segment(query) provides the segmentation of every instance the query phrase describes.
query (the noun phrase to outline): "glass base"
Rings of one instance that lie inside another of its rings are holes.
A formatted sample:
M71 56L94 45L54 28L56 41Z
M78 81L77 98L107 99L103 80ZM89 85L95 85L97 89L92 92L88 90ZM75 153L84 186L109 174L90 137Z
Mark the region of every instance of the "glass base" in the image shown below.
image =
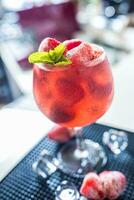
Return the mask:
M64 145L59 152L58 151L57 157L59 161L60 162L59 167L63 172L72 176L75 177L81 178L85 176L88 172L95 171L99 171L104 167L107 162L107 157L105 152L103 148L97 143L93 142L93 141L88 139L84 139L83 142L85 147L84 150L81 150L77 149L77 144L76 140L74 140Z

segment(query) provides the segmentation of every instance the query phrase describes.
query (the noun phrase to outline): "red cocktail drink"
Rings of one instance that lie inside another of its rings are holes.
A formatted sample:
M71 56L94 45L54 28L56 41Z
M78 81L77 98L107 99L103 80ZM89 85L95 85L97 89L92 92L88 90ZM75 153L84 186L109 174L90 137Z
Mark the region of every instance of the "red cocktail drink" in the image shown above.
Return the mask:
M79 44L77 47L70 49L67 53L72 55L72 59L77 59L74 63L69 66L61 68L57 70L53 69L49 71L42 69L37 65L34 66L34 93L35 99L41 111L49 118L53 121L63 126L70 127L77 127L86 125L92 123L102 116L107 110L111 103L113 95L113 80L111 72L107 58L102 48L92 45L90 46L96 51L93 56L93 57L88 60L84 61L84 59L73 55L75 48L79 48L79 52L83 49L83 44Z
M90 124L94 122L102 116L107 110L111 104L113 96L113 79L109 63L106 55L103 49L98 46L93 44L89 44L79 40L70 40L63 43L65 47L64 56L71 60L71 63L67 65L63 65L39 64L34 64L33 75L33 90L35 99L37 104L40 109L49 119L58 124L65 127L71 128L84 126ZM40 46L39 49L40 52L47 52L53 49L61 43L53 39L48 38L43 41ZM86 141L86 150L82 148L85 145L82 145L80 150L80 142L79 145L79 157L78 152L76 157L76 150L69 146L65 149L70 149L70 152L67 154L74 154L75 150L75 158L80 164L83 158L83 154L85 156L88 148L94 145ZM104 152L99 146L99 150L95 150L92 156L97 155L99 151ZM63 154L61 159L65 161L64 157ZM87 172L82 171L82 175ZM97 160L95 164L100 161Z

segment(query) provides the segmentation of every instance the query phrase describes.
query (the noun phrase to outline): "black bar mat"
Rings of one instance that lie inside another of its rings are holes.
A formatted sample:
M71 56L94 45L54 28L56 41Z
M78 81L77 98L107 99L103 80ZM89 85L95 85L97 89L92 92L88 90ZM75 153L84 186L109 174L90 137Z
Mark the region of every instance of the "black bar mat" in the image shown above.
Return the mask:
M55 190L62 180L67 180L76 184L79 190L82 180L83 179L73 178L68 175L64 174L60 171L57 171L46 181L39 179L36 175L32 170L32 164L38 157L40 152L45 148L50 151L54 156L60 147L60 145L50 140L47 137L41 141L11 172L0 184L0 200L54 200L55 198L54 194ZM118 156L116 157L105 147L108 157L108 163L105 167L105 169L114 170L118 170L122 172L126 175L128 182L126 189L122 196L117 200L134 200L134 134L127 132L128 136L129 144L127 150L126 150ZM83 134L85 138L89 138L93 140L102 144L102 136L103 132L111 128L111 127L95 124L85 127L83 130Z

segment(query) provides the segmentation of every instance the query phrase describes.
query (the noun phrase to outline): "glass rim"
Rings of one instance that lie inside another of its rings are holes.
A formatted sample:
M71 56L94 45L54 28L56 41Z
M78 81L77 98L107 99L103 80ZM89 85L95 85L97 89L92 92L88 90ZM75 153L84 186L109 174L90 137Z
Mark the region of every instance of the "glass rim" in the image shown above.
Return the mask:
M104 48L99 45L98 45L94 43L90 43L90 45L96 47L96 49L98 49L103 53L96 58L92 60L89 60L88 63L89 66L86 68L95 66L97 65L103 61L105 59L106 55ZM41 69L48 72L62 71L67 70L71 68L71 64L69 67L68 65L64 67L55 67L51 69L51 68L49 69L43 66L46 64L39 63L35 63L36 66ZM79 45L77 46L80 46L82 45L82 43ZM76 48L75 46L74 50Z

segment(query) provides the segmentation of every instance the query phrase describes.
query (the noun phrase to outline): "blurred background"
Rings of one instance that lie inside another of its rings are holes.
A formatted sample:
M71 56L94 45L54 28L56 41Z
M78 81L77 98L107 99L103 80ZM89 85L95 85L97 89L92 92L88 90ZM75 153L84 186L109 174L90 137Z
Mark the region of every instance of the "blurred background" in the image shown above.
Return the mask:
M26 109L37 109L32 97L32 65L29 64L27 60L28 55L35 50L37 50L38 46L42 39L48 36L53 37L61 41L72 38L80 38L89 42L97 43L105 48L111 64L113 71L123 66L120 63L127 59L134 57L134 0L18 0L0 0L0 109L4 106L10 107L15 106ZM133 65L132 61L130 65Z

